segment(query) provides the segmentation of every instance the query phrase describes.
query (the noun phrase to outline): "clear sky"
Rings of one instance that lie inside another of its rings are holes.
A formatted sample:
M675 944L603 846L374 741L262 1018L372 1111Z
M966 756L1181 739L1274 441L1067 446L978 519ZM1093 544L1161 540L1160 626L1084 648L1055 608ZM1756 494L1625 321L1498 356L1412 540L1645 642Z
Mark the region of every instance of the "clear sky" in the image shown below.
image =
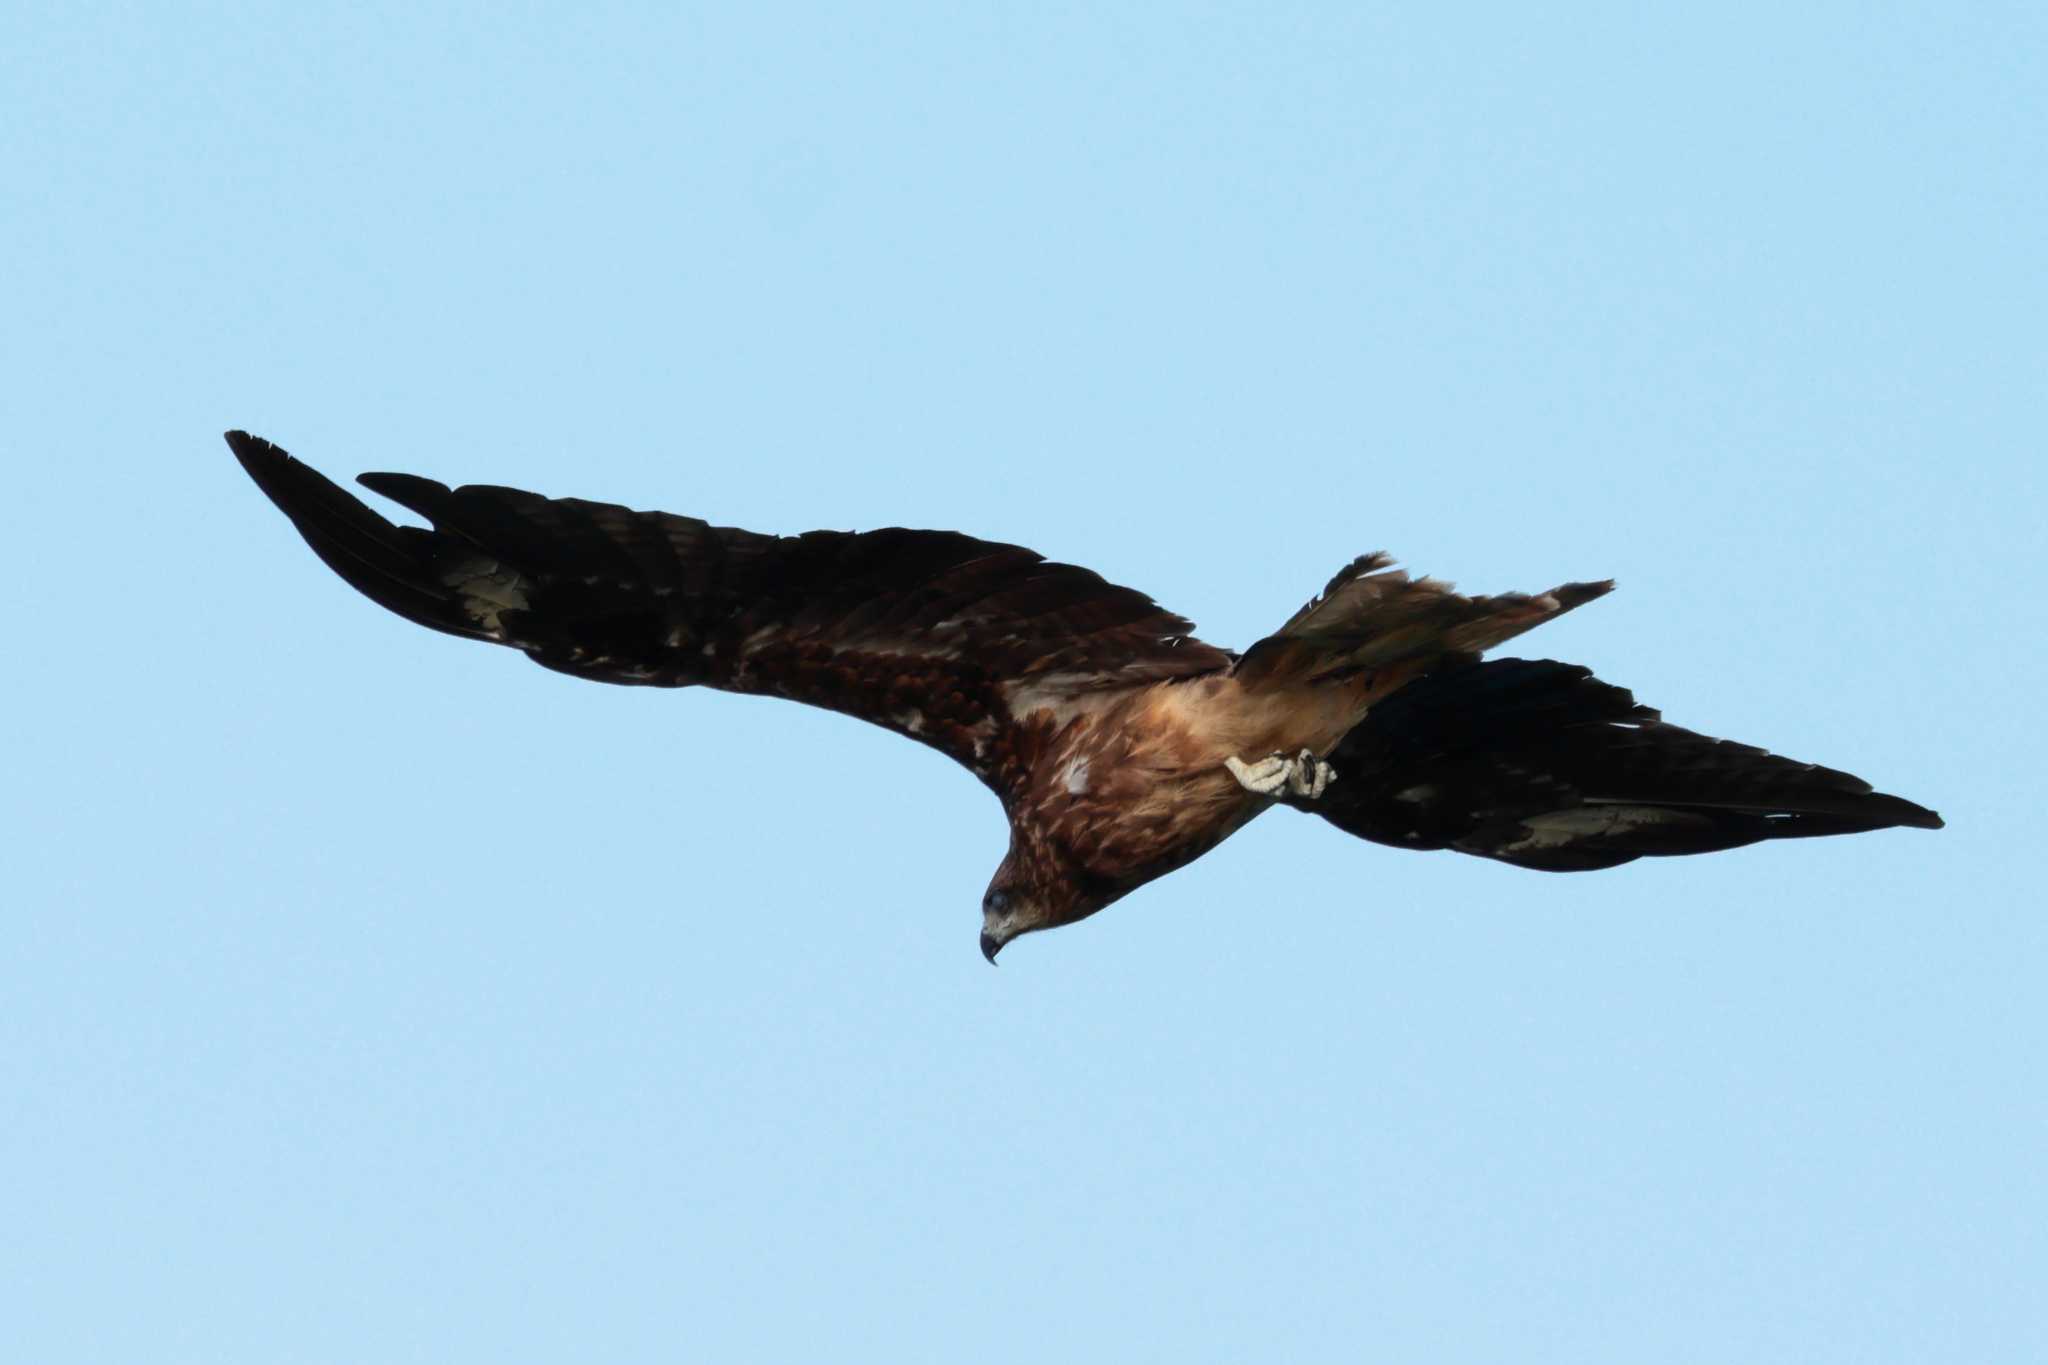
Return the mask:
M5 906L0 930L0 1356L17 1361L1992 1361L2048 1357L2040 699L2048 24L2039 5L314 7L21 5L0 40L0 343L7 399ZM262 432L336 476L384 468L660 507L758 529L954 526L1099 568L1244 646L1355 554L1378 547L1479 592L1614 575L1621 590L1516 647L1589 664L1681 723L1849 769L1944 812L1950 825L1555 877L1363 844L1284 810L1093 920L980 959L978 898L1006 840L996 802L943 757L843 718L759 699L595 687L400 622L333 579L238 471L218 433Z

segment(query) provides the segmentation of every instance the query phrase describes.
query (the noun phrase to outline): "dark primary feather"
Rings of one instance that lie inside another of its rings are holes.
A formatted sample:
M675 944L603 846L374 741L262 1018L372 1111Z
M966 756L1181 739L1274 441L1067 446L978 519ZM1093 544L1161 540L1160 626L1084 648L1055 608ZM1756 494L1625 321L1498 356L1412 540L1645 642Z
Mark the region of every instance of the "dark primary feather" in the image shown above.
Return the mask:
M1544 660L1504 659L1455 667L1417 679L1375 706L1328 758L1339 777L1318 802L1289 801L1355 835L1401 848L1457 850L1540 870L1573 871L1608 867L1640 857L1712 852L1769 839L1858 832L1896 826L1940 828L1940 816L1903 799L1874 792L1858 777L1670 726L1625 690L1599 681L1585 668Z
M1020 681L1074 690L1196 674L1227 667L1231 656L1193 638L1190 622L1084 568L1047 561L1028 549L949 532L894 528L863 533L817 531L790 537L764 535L681 516L486 485L454 488L408 474L365 474L359 482L429 519L432 530L394 525L346 491L263 439L232 431L226 438L241 464L326 562L362 593L419 625L515 647L548 668L606 682L661 686L699 685L785 697L855 715L938 747L1003 790L1005 688Z

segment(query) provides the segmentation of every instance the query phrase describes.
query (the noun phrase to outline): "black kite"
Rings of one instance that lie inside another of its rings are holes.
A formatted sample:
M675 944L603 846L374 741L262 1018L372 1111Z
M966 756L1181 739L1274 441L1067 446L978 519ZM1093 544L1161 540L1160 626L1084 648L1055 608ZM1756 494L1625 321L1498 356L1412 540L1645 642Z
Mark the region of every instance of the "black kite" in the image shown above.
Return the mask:
M1549 872L1594 870L1649 856L1713 852L1769 839L1942 825L1936 814L1848 775L1680 729L1581 667L1545 660L1479 660L1482 652L1610 590L1611 583L1570 583L1540 594L1469 597L1392 569L1382 554L1357 558L1276 632L1237 655L1195 639L1190 622L1088 570L954 532L900 529L770 536L663 513L482 485L453 488L408 474L363 474L358 482L427 518L433 529L397 525L268 441L235 431L225 437L243 466L328 565L372 600L425 627L518 648L542 666L602 682L670 687L697 685L787 698L846 713L934 747L967 767L1000 797L1012 839L983 900L982 950L990 958L1014 936L1079 920L1204 853L1276 802L1314 813L1350 834L1403 849L1450 849Z

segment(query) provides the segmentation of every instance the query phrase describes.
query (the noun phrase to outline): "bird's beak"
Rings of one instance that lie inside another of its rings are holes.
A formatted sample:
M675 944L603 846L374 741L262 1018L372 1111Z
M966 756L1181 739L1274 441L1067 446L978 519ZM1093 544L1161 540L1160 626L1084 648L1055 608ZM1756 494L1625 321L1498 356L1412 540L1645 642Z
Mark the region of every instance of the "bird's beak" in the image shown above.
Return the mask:
M985 958L991 965L995 965L997 954L1003 946L1001 942L988 933L984 931L980 936L980 948Z

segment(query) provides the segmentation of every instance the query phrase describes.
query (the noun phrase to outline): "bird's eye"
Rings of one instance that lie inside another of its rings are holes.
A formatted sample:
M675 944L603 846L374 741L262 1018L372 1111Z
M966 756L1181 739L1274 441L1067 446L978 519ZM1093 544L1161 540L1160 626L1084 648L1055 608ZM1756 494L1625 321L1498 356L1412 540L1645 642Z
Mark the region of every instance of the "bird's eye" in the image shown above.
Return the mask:
M1001 916L1008 912L1011 901L1011 894L1005 890L992 890L984 897L984 912L989 915Z

